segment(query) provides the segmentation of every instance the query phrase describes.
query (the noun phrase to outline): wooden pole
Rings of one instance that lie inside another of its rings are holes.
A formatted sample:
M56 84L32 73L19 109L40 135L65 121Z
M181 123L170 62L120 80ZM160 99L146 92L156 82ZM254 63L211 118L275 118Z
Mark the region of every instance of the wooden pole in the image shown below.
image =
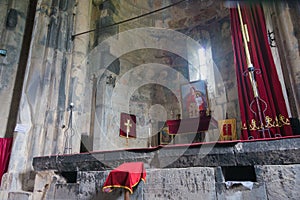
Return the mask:
M130 200L130 194L129 190L125 189L124 190L124 200Z

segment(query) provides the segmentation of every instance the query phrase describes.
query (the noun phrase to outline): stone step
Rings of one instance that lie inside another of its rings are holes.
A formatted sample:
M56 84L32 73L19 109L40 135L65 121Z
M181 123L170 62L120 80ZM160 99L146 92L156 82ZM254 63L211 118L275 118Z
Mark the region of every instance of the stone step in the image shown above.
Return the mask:
M1 199L14 200L32 200L32 195L34 195L30 192L17 191L13 192L9 192L1 191L0 193L0 197Z

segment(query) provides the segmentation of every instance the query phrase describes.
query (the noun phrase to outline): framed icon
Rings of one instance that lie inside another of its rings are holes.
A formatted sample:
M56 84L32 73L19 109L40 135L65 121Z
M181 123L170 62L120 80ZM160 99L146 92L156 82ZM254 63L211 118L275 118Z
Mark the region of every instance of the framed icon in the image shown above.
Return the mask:
M206 114L209 109L208 100L207 89L207 85L205 81L203 80L198 80L200 81L189 82L191 83L181 85L181 94L182 100L181 98L182 106L182 110L183 118L193 118L198 117L202 114Z
M236 125L236 119L226 119L224 120L219 120L218 123L219 128L220 132L220 139L221 141L232 140L237 140Z
M169 128L166 123L162 122L160 122L159 125L159 144L162 145L170 144L170 143L172 140L172 136L173 135L169 134Z

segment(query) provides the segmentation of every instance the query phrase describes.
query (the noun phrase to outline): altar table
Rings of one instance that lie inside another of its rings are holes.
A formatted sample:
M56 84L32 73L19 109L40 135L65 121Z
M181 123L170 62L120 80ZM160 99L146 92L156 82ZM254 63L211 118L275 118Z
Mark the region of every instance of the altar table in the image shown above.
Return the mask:
M183 119L169 120L168 119L166 123L167 123L169 130L169 134L191 133L200 133L208 130L210 121L211 121L211 116L200 116L202 117Z

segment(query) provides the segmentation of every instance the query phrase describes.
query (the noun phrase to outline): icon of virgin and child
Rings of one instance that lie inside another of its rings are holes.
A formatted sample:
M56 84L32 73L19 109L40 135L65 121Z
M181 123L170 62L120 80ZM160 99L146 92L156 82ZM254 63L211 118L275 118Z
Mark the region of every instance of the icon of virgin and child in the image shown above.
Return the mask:
M185 109L187 109L189 119L190 118L195 117L199 117L199 114L205 113L205 112L207 109L207 104L205 95L199 90L198 90L193 86L191 86L189 92L184 98Z

